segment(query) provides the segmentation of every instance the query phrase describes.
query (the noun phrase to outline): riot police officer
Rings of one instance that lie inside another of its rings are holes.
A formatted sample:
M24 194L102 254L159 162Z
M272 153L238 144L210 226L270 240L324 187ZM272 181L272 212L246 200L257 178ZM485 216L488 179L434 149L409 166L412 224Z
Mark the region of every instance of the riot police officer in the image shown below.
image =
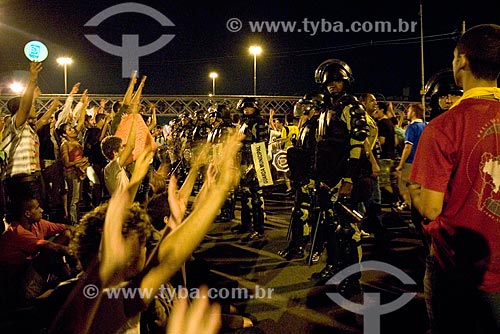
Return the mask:
M241 222L242 224L240 232L249 232L249 235L242 240L246 241L258 240L264 238L264 223L265 217L263 192L258 181L251 151L251 144L262 142L267 142L269 134L269 127L264 118L259 115L261 110L257 100L253 97L245 97L238 102L237 109L242 114L241 125L239 131L246 136L242 141L241 160L242 175L240 183L241 207Z
M193 124L194 122L194 128L192 134L192 146L195 147L202 143L207 142L207 137L210 131L210 126L207 122L206 116L208 116L204 110L200 109L195 112L194 117Z
M359 203L369 198L371 192L369 178L371 174L371 166L363 144L369 132L365 115L365 109L355 96L351 95L354 79L351 68L343 61L336 59L328 59L319 65L315 72L315 80L321 87L325 95L329 97L327 106L320 114L316 133L317 143L315 153L315 168L316 181L319 185L318 189L319 205L324 214L325 234L327 242L327 264L321 272L313 274L312 278L325 282L337 272L348 266L359 262L360 248L360 235L358 225L360 218L354 210ZM348 295L359 293L359 276L352 275L341 282L340 291Z
M453 70L448 68L439 71L432 76L425 85L425 89L426 95L430 96L430 107L431 105L430 120L431 120L448 110L451 106L459 97L463 95L463 89L457 86L454 79Z
M295 200L291 218L289 231L291 232L289 245L284 249L279 251L278 254L288 260L303 257L304 253L304 248L307 243L307 237L310 235L311 227L314 222L314 217L312 217L312 209L314 208L315 184L313 177L314 158L316 146L316 133L318 125L318 119L321 112L325 106L324 95L317 93L309 93L299 100L295 106L294 111L294 117L302 119L302 125L299 131L299 135L294 146L287 149L287 162L290 169L290 178L292 186L295 190ZM313 263L319 261L319 252L314 250ZM318 240L317 245L322 243Z
M191 141L194 128L193 120L190 112L186 110L179 116L180 120L180 125L177 131L178 133L175 137L176 143L175 143L177 161L173 163L173 170L181 182L185 180L190 168L189 161L191 160L192 152L192 141Z
M215 104L209 108L207 116L208 122L211 128L211 129L207 137L207 142L213 144L211 152L212 155L217 155L220 151L223 144L232 129L234 130L234 126L230 121L230 111L226 104ZM235 198L234 191L231 191L222 208L218 220L225 221L229 221L234 218L235 204Z

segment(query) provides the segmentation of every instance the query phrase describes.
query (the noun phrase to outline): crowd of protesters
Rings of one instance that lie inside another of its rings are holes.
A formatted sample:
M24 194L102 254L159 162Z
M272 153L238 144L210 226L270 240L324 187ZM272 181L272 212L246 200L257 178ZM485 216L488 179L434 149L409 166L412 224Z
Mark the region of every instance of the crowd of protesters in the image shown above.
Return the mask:
M271 153L285 149L291 171L277 173L285 183L287 196L296 193L289 246L277 254L288 260L303 256L306 243L312 242L310 260L317 263L324 247L327 251L327 265L311 277L324 283L337 272L361 261L360 238L371 233L383 241L388 233L380 220L382 192L389 193L389 203L395 211L412 210L412 224L417 225L428 254L425 283L425 294L432 333L454 333L466 329L468 333L496 333L500 327L499 246L500 237L498 205L498 118L500 94L496 84L500 70L500 26L483 24L467 31L460 39L454 52L452 76L458 86L440 91L439 83L430 88L437 112L430 122L424 122L423 105L412 103L404 115L395 115L392 104L377 100L373 94L353 95L353 72L345 62L332 58L319 65L314 76L319 90L298 100L298 112L279 119L271 109L267 121L256 97L242 99L234 111L223 103L181 114L164 126L158 126L155 105L141 105L141 97L148 78L133 73L122 100L89 105L88 91L75 84L64 102L55 97L46 113L37 113L34 102L42 93L37 83L44 64L33 62L29 64L29 77L23 95L7 101L8 114L0 123L2 168L1 209L4 230L0 239L0 294L2 312L26 309L37 314L37 322L29 329L57 333L192 333L200 331L215 333L220 327L234 329L253 326L252 321L225 304L222 310L202 298L193 301L190 312L183 297L177 302L156 297L165 284L186 283L186 275L206 274L187 264L215 220L229 221L235 218L236 192L241 199L241 224L234 232L248 234L243 240L250 243L265 238L263 183L254 150L256 145L265 144ZM102 292L114 288L148 289L153 293L130 298L111 298ZM351 277L341 283L339 291L355 299L363 294L358 277ZM311 211L317 204L326 222L319 241L311 236L315 218ZM92 284L99 292L91 299L81 291ZM201 287L201 296L207 296L206 287Z

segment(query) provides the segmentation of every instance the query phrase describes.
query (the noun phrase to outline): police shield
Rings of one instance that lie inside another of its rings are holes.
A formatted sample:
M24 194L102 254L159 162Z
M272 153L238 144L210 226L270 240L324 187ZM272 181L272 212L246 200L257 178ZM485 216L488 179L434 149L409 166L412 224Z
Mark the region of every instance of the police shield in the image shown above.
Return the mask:
M272 159L272 163L276 170L280 172L288 172L289 170L287 159L287 151L283 150L280 150L274 154Z

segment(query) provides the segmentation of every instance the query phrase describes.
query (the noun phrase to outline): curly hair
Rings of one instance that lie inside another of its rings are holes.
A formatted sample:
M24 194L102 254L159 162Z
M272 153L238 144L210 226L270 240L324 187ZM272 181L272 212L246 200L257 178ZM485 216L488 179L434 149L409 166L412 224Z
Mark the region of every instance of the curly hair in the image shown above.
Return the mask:
M78 259L84 271L89 266L98 254L102 235L105 218L108 207L108 202L105 202L84 215L75 229L74 235L69 245L70 252ZM137 235L139 242L145 245L147 240L150 236L152 231L152 227L149 216L143 208L137 203L133 203L129 209L122 228L122 234L125 238L133 234Z
M109 160L113 160L114 156L114 152L118 152L122 144L122 139L116 136L106 136L101 143L101 149L104 156Z

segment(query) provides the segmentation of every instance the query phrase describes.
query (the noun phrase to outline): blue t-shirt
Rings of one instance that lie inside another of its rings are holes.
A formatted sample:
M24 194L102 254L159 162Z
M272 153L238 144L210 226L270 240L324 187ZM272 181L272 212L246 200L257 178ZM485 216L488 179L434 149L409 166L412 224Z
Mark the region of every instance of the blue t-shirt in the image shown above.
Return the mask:
M410 154L405 162L408 163L413 163L413 161L419 140L422 133L426 125L424 122L414 122L410 124L406 127L405 134L405 144L408 143L412 145L412 149L410 153Z

